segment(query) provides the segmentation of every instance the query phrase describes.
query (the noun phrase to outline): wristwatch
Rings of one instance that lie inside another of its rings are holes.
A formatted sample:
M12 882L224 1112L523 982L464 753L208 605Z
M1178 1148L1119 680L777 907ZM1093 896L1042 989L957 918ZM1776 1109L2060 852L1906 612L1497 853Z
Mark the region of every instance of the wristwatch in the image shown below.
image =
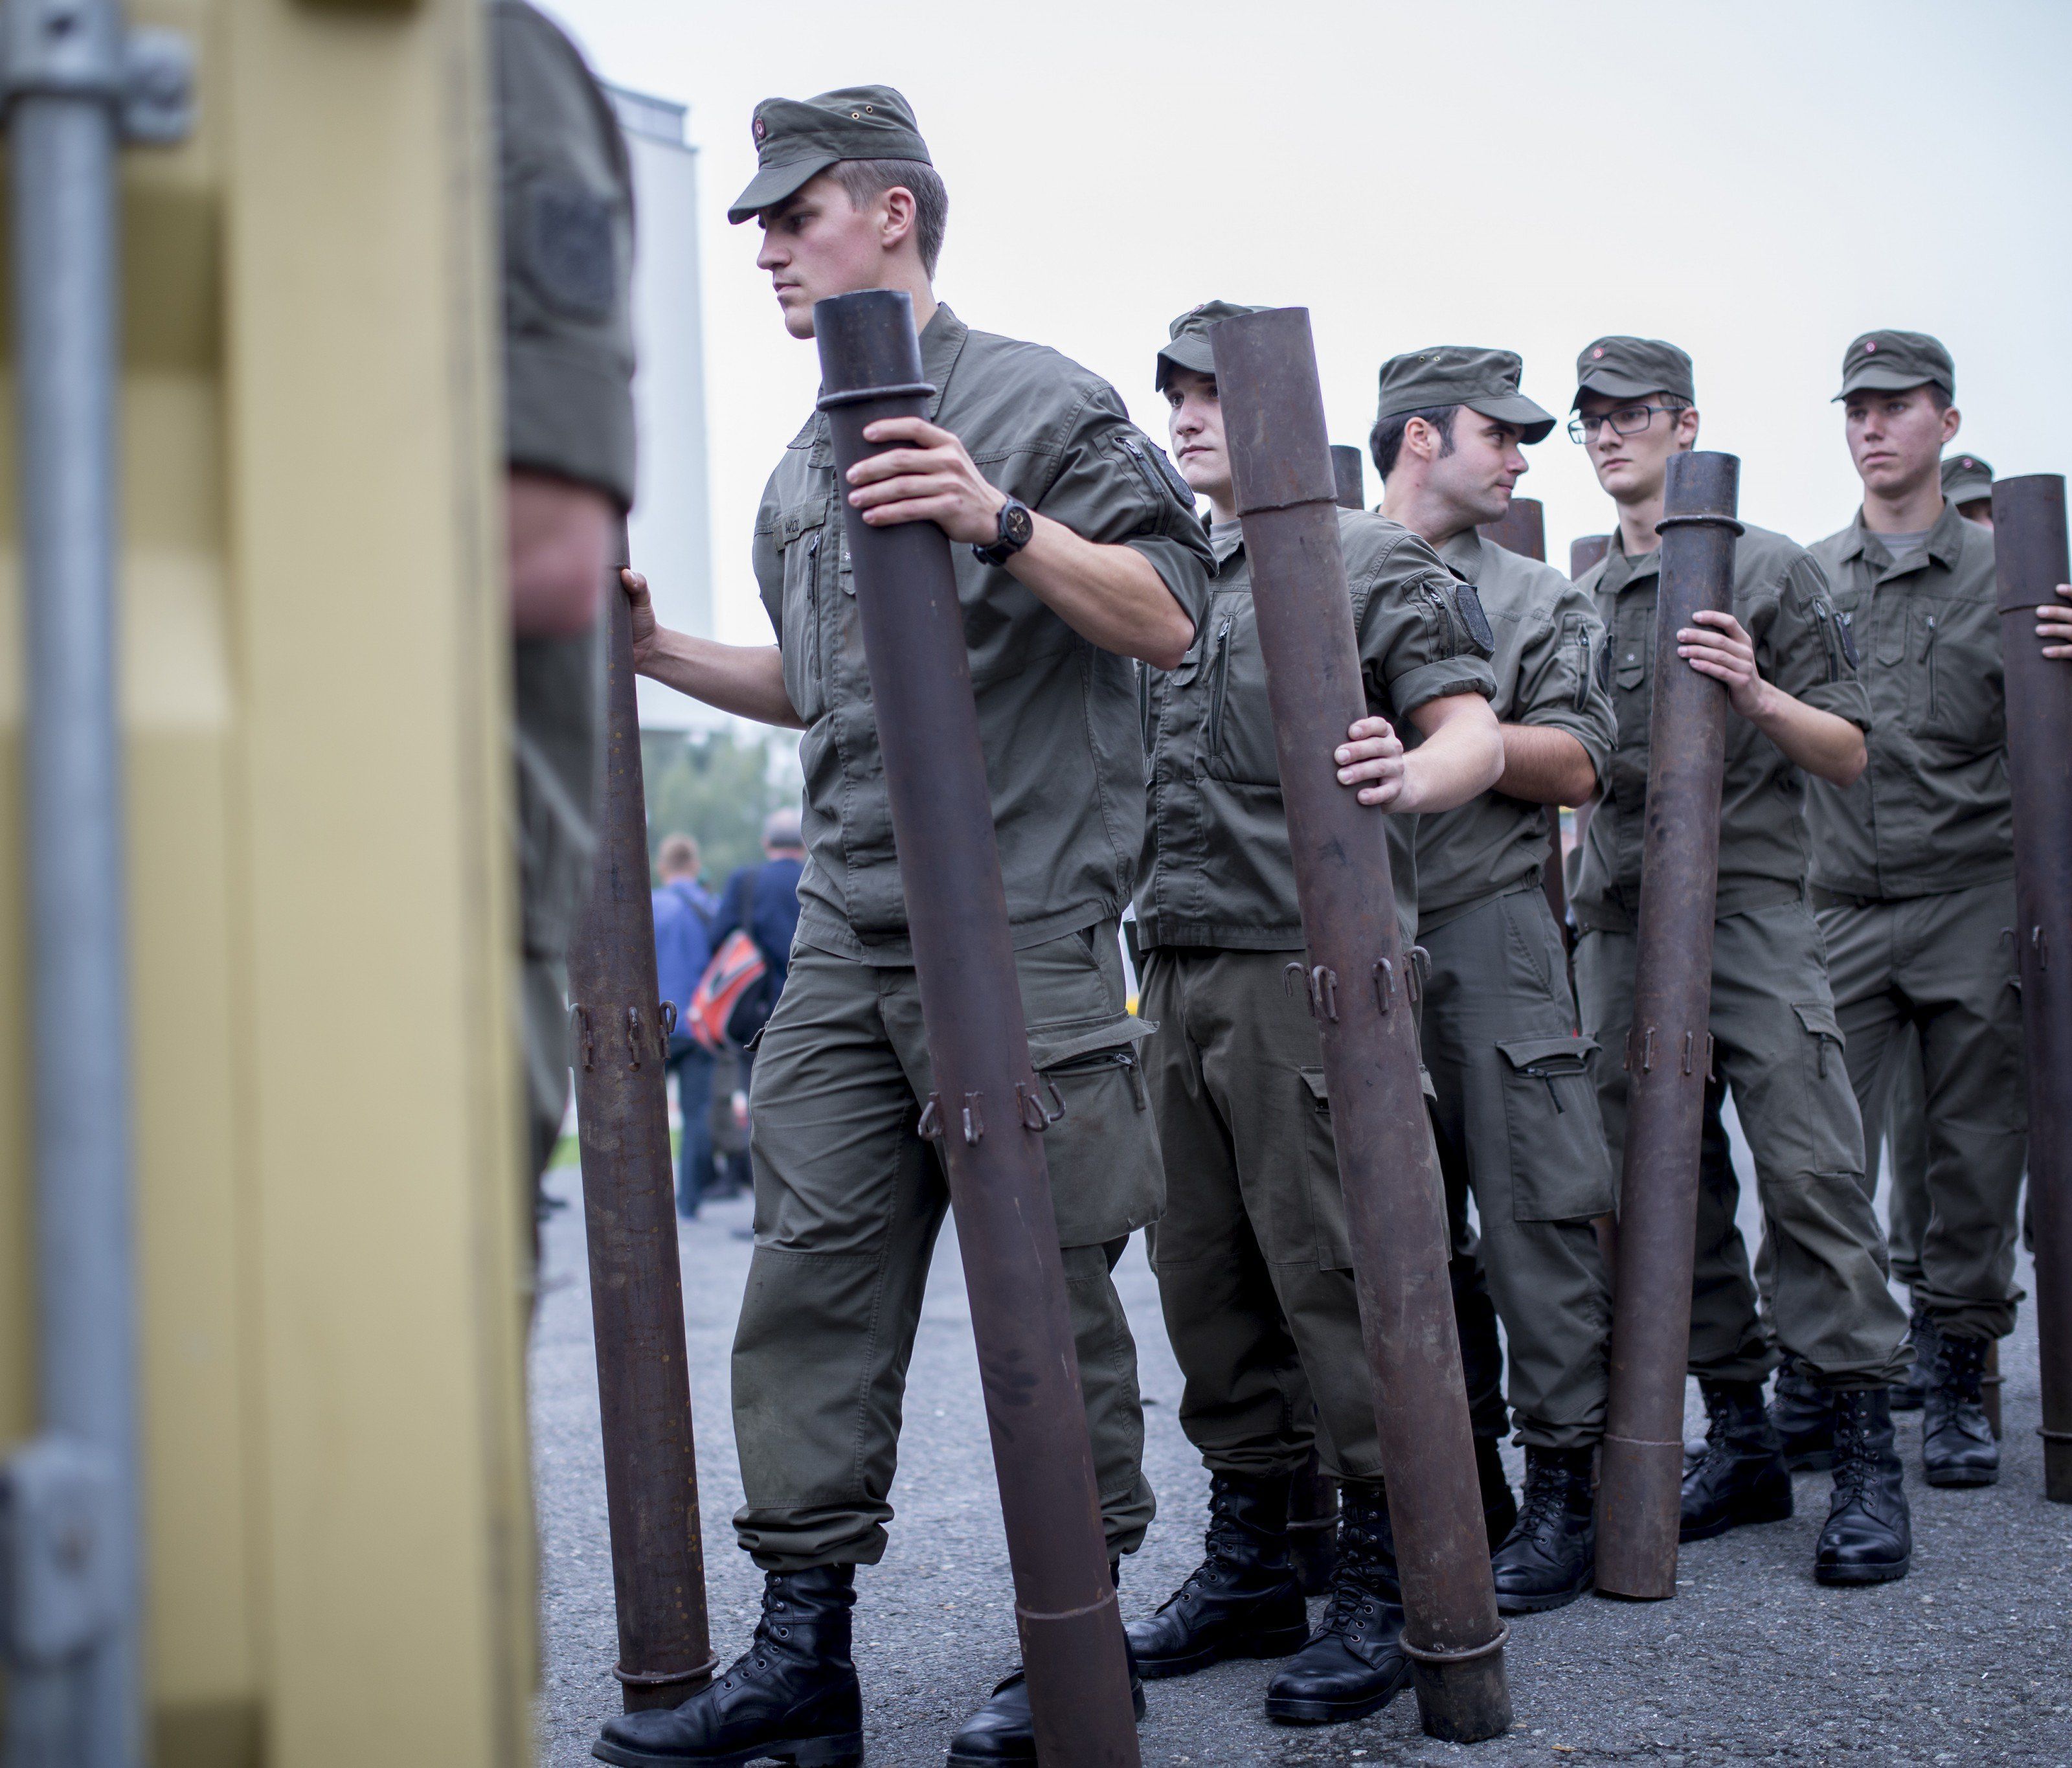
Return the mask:
M980 562L994 566L1001 565L1030 542L1034 532L1033 514L1026 506L1010 494L997 513L997 537L991 545L972 545L971 551Z

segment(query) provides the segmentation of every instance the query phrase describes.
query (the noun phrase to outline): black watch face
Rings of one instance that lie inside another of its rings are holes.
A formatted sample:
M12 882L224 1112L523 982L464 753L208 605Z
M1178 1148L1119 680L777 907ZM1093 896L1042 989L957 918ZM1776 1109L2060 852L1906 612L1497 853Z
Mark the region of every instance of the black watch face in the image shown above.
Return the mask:
M1028 508L1018 502L1011 502L1003 508L1000 519L1000 534L1001 541L1017 549L1026 546L1033 535L1033 516Z

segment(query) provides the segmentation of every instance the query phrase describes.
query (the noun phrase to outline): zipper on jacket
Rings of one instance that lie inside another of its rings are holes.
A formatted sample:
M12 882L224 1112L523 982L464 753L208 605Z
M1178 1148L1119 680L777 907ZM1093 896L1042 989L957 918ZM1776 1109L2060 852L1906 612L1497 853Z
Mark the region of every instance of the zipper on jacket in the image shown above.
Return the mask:
M1551 1101L1557 1114L1564 1114L1565 1111L1554 1084L1556 1071L1544 1066L1536 1064L1527 1066L1520 1071L1524 1076L1541 1080L1545 1085Z
M1151 665L1139 660L1137 664L1140 722L1142 742L1146 757L1150 758L1154 748L1155 732L1151 677Z
M1227 697L1229 652L1233 621L1227 615L1219 623L1215 636L1215 656L1211 666L1210 717L1207 745L1208 755L1211 758L1219 752L1222 726Z
M1132 460L1156 504L1170 501L1172 494L1169 487L1161 478L1156 467L1145 454L1143 448L1133 438L1125 435L1120 438L1120 446Z
M1836 629L1836 617L1834 611L1825 599L1816 599L1814 603L1814 611L1819 625L1827 664L1827 680L1831 685L1841 680L1842 671L1839 639Z
M1937 622L1934 615L1924 615L1926 635L1922 659L1926 668L1929 716L1939 718L1939 695L1936 654Z
M1581 655L1581 665L1573 702L1574 709L1580 711L1585 709L1589 702L1593 665L1591 635L1587 627L1580 627L1577 634L1577 642Z

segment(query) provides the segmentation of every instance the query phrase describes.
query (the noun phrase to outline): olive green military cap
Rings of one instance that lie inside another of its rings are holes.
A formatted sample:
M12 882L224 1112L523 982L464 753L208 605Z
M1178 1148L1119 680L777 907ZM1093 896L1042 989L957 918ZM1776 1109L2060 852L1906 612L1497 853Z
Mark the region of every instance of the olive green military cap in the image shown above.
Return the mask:
M1519 427L1524 443L1542 442L1554 427L1554 417L1519 391L1523 360L1509 351L1443 345L1400 355L1385 362L1380 371L1377 423L1395 416L1436 407L1464 405L1481 415Z
M1240 304L1213 299L1190 309L1172 320L1169 326L1169 343L1157 354L1154 387L1162 392L1173 370L1180 368L1212 376L1215 372L1212 346L1208 335L1210 328L1223 319L1266 310L1263 306Z
M1692 362L1688 352L1666 341L1625 335L1608 335L1597 339L1580 352L1577 364L1577 393L1570 409L1579 408L1582 396L1589 392L1623 399L1663 392L1696 405Z
M901 159L933 164L910 106L902 94L886 84L834 89L805 101L768 98L755 107L751 127L759 161L757 173L727 212L730 223L738 224L792 195L812 178L841 160Z
M1991 496L1994 475L1988 462L1969 454L1946 458L1941 463L1940 475L1942 493L1947 500L1959 505Z
M1932 383L1940 387L1949 399L1955 400L1955 366L1949 352L1938 339L1926 334L1888 329L1864 333L1850 343L1844 357L1842 390L1834 397L1838 401L1860 390L1898 390Z

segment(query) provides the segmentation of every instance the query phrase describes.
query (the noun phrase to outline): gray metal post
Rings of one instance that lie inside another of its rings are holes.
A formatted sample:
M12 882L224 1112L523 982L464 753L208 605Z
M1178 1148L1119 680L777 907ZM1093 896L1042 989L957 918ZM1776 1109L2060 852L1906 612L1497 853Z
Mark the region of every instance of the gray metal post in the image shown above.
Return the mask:
M41 1437L10 1459L0 1481L0 1630L10 1667L9 1768L129 1768L142 1759L139 1521L122 788L116 687L117 149L125 132L166 140L184 131L187 63L175 39L126 40L113 0L11 0L0 23L0 82L9 130L22 572L27 633L27 820Z

